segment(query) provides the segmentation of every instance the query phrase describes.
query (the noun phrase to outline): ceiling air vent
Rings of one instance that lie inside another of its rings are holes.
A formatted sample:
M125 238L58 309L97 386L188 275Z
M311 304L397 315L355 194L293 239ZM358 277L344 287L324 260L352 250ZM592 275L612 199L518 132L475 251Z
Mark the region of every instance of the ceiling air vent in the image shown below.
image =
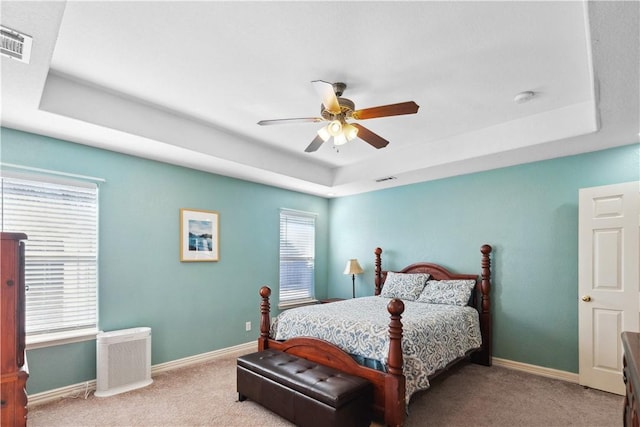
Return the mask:
M0 26L0 33L1 37L0 42L0 53L2 55L28 64L30 60L32 41L32 37L18 32L4 26Z
M377 183L388 181L397 179L397 177L393 176L390 176L381 178L375 180L375 182L379 182Z

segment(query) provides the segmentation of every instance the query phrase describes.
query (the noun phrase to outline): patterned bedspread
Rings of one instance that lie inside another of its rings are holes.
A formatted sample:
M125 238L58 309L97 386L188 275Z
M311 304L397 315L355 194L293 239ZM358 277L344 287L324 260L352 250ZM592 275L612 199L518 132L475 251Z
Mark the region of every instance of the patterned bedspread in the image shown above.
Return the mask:
M402 316L403 334L402 344L404 361L404 372L406 379L406 398L408 403L412 394L429 387L428 375L444 367L451 361L462 356L469 350L480 347L481 341L478 312L471 307L403 301L406 308ZM386 307L390 299L376 296L371 296L286 310L280 314L272 326L271 336L278 341L300 336L316 337L330 342L347 352L354 355L377 360L386 366L389 346L388 327L390 316Z

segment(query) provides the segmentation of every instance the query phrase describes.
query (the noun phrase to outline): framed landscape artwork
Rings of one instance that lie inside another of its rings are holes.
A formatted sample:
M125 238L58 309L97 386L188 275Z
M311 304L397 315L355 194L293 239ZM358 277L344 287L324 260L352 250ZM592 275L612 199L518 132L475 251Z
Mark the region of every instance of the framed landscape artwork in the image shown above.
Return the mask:
M192 209L185 209L183 207L180 211L180 262L219 261L219 215L217 211L211 211Z

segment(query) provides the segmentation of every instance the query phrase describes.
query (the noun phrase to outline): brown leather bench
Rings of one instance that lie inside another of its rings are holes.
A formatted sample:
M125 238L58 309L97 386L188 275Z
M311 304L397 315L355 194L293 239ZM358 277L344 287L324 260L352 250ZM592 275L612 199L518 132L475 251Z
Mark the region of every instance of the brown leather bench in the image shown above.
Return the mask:
M350 427L369 426L371 422L372 385L362 378L342 373L334 369L282 352L268 349L263 351L242 356L237 359L237 388L240 402L248 398L299 426L346 426Z

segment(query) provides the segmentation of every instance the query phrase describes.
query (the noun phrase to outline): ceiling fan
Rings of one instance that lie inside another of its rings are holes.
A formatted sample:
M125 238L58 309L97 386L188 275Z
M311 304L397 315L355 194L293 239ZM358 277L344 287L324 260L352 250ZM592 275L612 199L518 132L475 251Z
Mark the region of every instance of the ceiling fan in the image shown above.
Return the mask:
M347 85L341 82L331 83L320 80L311 81L322 100L320 117L295 118L258 121L258 125L267 125L329 121L326 126L318 130L318 134L306 148L304 152L314 152L325 142L331 138L336 146L342 145L356 137L356 136L378 149L385 147L390 142L361 125L356 123L349 123L349 120L361 120L398 115L413 114L417 113L419 106L413 101L355 110L355 105L353 101L341 97Z

